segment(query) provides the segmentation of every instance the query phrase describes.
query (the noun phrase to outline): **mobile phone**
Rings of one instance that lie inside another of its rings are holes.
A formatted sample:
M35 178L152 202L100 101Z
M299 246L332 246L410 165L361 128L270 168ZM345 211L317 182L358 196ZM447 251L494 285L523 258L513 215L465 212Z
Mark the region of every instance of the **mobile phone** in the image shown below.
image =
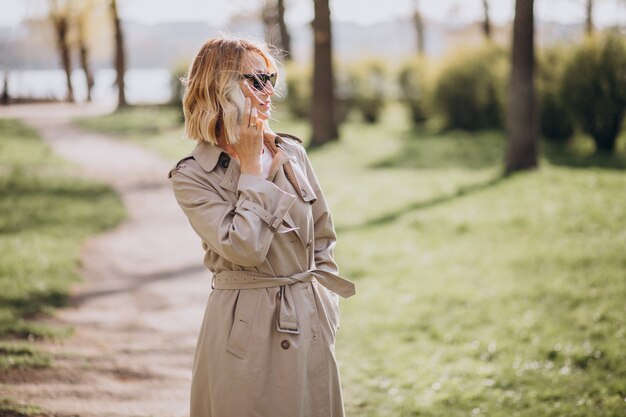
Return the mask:
M241 89L237 82L233 82L227 92L227 96L230 100L237 108L238 115L237 116L237 121L239 124L242 120L244 111L245 102L245 98Z

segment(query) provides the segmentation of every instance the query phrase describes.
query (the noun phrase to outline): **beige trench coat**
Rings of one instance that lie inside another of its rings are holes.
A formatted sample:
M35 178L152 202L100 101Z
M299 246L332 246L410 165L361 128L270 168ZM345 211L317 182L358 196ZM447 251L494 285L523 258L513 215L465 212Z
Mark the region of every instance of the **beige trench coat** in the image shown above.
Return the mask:
M336 237L328 207L305 151L296 137L282 134L266 142L274 154L268 179L240 173L239 163L229 158L219 147L200 142L189 157L183 158L169 174L176 198L199 237L206 252L204 263L213 274L212 286L198 340L194 359L191 393L191 417L343 417L344 410L340 380L334 352L335 337L339 326L338 294L348 298L355 293L354 284L338 276L333 254Z

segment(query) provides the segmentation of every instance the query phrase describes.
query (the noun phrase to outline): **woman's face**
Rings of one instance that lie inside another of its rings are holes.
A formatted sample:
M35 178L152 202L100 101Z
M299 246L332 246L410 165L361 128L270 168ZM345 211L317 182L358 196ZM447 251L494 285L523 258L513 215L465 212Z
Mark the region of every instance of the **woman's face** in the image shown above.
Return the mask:
M271 115L271 97L274 93L274 89L269 81L267 81L261 91L254 88L252 80L244 78L240 85L244 96L250 98L251 102L252 108L256 108L258 117L259 119L264 120L269 119ZM254 53L250 53L244 63L243 74L269 74L269 70L263 58L258 54Z

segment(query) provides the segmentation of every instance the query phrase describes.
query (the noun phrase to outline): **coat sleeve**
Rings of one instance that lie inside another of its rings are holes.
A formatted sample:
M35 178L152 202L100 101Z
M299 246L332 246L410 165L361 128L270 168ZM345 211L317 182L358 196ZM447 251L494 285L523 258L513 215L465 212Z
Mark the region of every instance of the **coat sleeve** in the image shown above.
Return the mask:
M317 197L316 201L312 205L312 212L314 223L314 251L316 267L334 274L338 274L338 267L334 259L334 250L336 243L336 235L330 210L322 191L318 180L304 148L301 148L301 154L306 167L307 178Z
M271 182L256 176L245 174L240 175L238 183L238 199L236 203L225 201L209 184L179 170L174 170L171 176L172 187L178 203L186 215L191 225L200 238L222 257L235 264L248 267L260 266L265 260L273 237L296 197L283 191Z

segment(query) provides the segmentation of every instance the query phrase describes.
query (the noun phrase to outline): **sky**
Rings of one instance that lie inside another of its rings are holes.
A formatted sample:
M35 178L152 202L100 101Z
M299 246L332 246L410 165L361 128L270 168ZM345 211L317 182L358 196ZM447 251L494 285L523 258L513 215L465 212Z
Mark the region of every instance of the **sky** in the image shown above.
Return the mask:
M233 14L250 12L252 15L258 8L262 0L118 0L122 19L145 23L153 23L175 21L204 21L218 27L225 26ZM415 0L330 0L332 18L341 21L352 22L366 25L410 14ZM428 18L461 23L480 19L482 15L482 0L418 0L422 13ZM584 21L584 0L536 0L536 18L543 20L571 23ZM0 26L9 27L18 25L23 18L41 13L43 0L1 0ZM596 0L594 18L597 26L626 25L626 0ZM287 12L286 20L288 24L304 24L311 21L313 14L313 0L285 0ZM490 0L491 16L493 20L499 23L512 19L514 8L514 0Z

